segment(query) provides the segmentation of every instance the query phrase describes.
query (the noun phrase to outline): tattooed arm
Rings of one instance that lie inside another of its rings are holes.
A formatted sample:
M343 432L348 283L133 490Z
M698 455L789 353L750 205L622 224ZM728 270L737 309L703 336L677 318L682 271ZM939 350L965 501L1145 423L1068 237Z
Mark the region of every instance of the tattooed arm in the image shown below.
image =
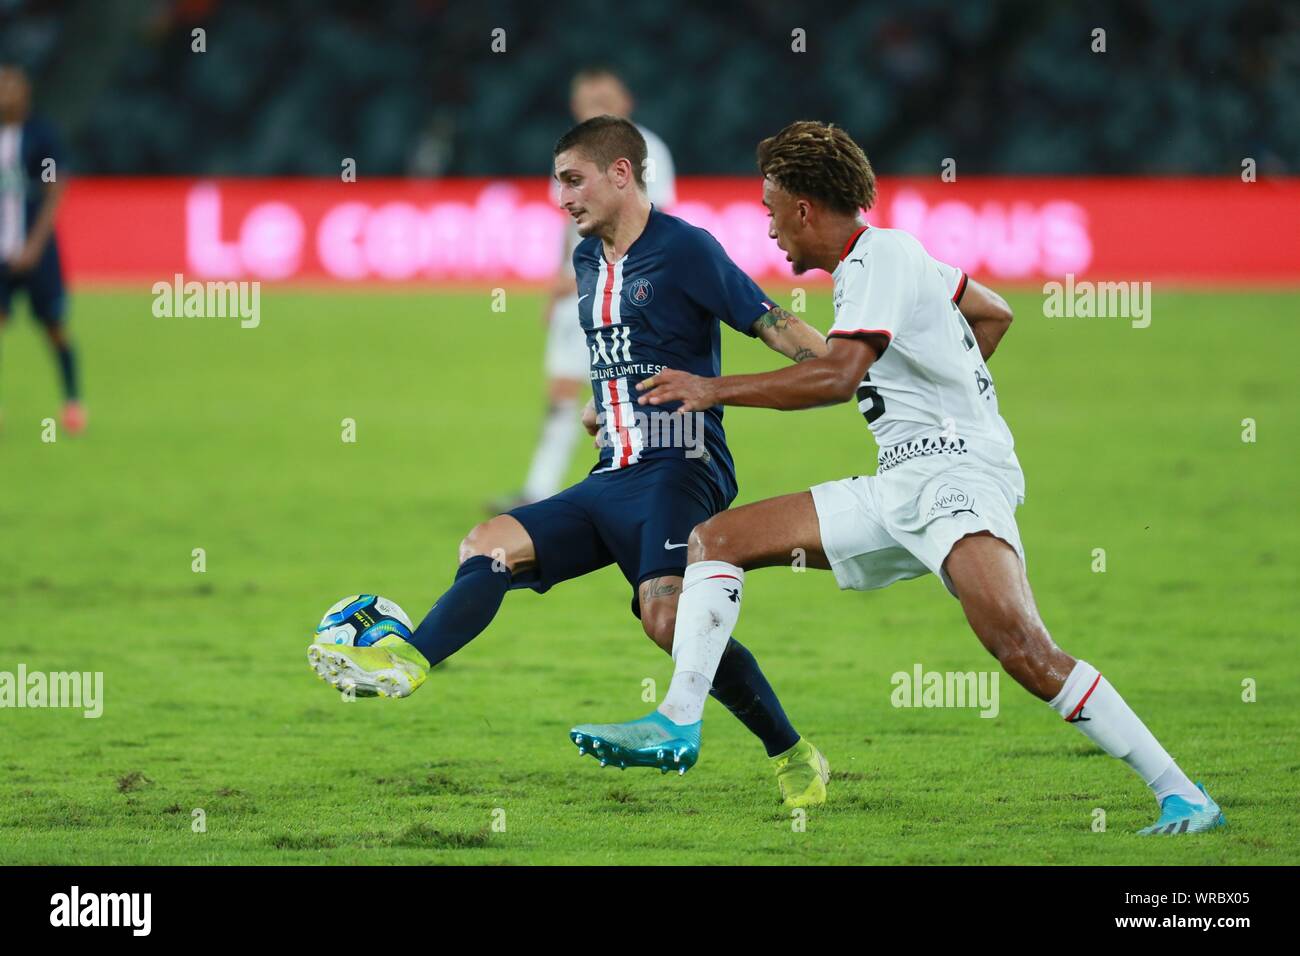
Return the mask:
M826 354L828 348L825 338L814 328L779 306L774 306L756 320L752 331L769 347L797 363Z
M848 401L853 398L868 369L878 356L875 346L865 339L835 337L826 354L791 366L764 373L715 377L695 376L679 370L666 369L638 383L639 404L659 405L668 402L681 402L680 410L688 412L706 409L716 405L734 405L788 410L812 408Z

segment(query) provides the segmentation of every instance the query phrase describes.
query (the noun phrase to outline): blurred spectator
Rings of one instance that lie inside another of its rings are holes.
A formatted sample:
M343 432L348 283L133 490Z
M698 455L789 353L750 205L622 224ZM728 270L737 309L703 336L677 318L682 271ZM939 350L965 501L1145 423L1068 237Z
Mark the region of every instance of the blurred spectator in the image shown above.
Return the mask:
M623 6L613 21L603 0L529 4L492 0L416 0L384 5L354 0L290 0L272 5L249 0L102 0L93 4L42 0L0 0L0 55L26 64L49 92L44 109L61 121L85 172L265 175L337 175L343 157L355 157L360 175L535 174L567 122L567 79L576 65L597 59L617 65L639 91L643 120L673 142L683 172L750 173L755 142L794 118L825 118L849 128L883 172L935 173L948 155L967 173L1222 173L1239 171L1242 157L1255 156L1263 172L1296 172L1300 131L1300 5L1256 0L1100 0L1056 5L1024 0L992 4L921 0L906 6L871 0L824 0L796 9L780 0L740 0L711 8L681 0ZM191 30L206 30L206 53L191 53ZM1106 53L1092 53L1092 30L1106 30ZM792 52L791 30L806 31L806 53ZM495 28L506 30L506 52L489 49Z

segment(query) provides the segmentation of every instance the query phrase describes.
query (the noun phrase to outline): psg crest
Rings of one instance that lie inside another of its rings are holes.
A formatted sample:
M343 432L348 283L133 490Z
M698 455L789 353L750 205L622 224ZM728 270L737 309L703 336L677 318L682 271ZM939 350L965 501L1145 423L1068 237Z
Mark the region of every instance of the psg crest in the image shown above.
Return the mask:
M643 277L635 279L628 287L626 293L630 302L638 306L645 306L653 299L653 286L649 280Z

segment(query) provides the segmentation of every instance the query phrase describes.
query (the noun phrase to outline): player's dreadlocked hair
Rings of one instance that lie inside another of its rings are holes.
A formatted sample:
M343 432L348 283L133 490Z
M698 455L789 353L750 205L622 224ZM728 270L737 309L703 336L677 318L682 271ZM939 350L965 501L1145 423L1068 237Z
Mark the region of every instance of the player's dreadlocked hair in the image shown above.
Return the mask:
M635 182L644 191L644 171L647 155L646 143L639 129L628 120L610 115L604 115L587 120L573 127L556 142L552 156L577 148L600 169L604 171L619 158L627 158L631 164Z
M774 136L761 140L757 150L757 160L760 171L789 193L818 199L836 211L852 214L873 205L876 197L876 186L874 172L864 152L843 129L816 121L797 121L787 126Z

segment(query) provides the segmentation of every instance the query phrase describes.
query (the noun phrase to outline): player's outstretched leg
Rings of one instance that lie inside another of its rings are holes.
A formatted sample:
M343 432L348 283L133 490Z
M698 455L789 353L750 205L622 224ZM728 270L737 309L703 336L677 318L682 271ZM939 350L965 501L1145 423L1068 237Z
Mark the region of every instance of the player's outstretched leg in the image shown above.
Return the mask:
M729 710L762 743L770 759L789 758L801 740L753 655L734 637L727 644L709 693ZM699 724L680 727L656 712L635 723L647 740L657 740L650 752L628 755L616 740L626 739L629 731L619 725L582 725L569 732L580 753L589 753L605 766L653 766L682 773L698 760ZM672 654L677 609L684 578L672 575L643 579L638 588L641 622L648 637L667 653Z
M391 634L370 647L311 645L308 660L322 680L355 696L407 697L422 685L432 667L461 648L486 628L496 614L509 587L512 572L532 565L535 560L532 541L520 523L510 515L501 515L475 527L460 545L460 564L451 588L436 602L409 640Z
M577 747L579 755L589 754L604 767L610 766L625 769L629 766L657 768L666 773L671 770L683 774L698 761L700 742L700 722L677 724L656 711L640 719L624 723L598 724L581 724L570 730L570 738ZM671 653L673 628L683 579L674 575L651 578L640 582L637 589L640 619L645 632L658 646Z
M723 512L697 527L690 537L687 569L675 615L671 650L677 665L668 693L657 711L640 720L618 724L587 724L574 728L570 737L583 749L592 752L593 737L601 742L618 741L618 758L625 766L651 766L683 772L698 759L704 700L712 693L766 742L784 802L790 807L824 803L830 767L816 747L789 729L778 750L772 743L784 729L770 719L771 709L754 707L770 690L748 651L731 637L743 598L743 569L786 564L793 547L806 548L810 566L827 568L810 494L804 492ZM774 729L764 734L764 722Z
M1158 821L1138 832L1144 835L1202 832L1226 823L1218 805L1199 784L1194 784L1104 677L1087 662L1073 659L1054 644L1038 613L1021 560L1009 544L986 533L963 537L953 547L943 566L960 599L972 629L1009 675L1109 754L1124 761L1150 787L1162 810Z

